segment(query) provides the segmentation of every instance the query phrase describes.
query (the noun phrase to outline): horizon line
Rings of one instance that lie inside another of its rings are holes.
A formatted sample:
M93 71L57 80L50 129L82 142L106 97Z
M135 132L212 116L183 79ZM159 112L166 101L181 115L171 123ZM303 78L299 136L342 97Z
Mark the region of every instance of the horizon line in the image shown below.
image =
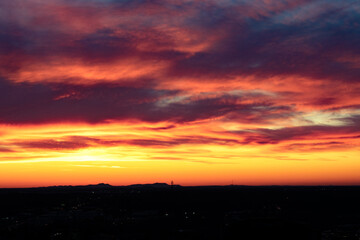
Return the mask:
M152 183L137 183L126 185L113 185L106 183L87 184L85 185L53 185L45 186L23 187L0 187L0 189L33 189L44 188L65 187L94 187L98 186L117 187L124 187L143 186L160 184L169 186L169 187L173 186L186 188L187 187L254 187L252 188L261 187L360 187L360 184L348 185L343 185L329 184L323 185L319 184L309 185L278 185L274 184L270 185L242 185L237 184L219 185L214 184L210 185L190 185L170 184L163 182L156 182Z

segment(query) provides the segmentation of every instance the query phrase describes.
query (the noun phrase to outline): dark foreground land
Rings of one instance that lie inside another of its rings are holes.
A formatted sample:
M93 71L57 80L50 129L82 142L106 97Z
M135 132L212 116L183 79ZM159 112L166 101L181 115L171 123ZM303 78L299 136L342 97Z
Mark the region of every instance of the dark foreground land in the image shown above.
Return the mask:
M170 186L165 184L139 185L124 187L114 187L104 184L92 186L36 188L32 189L0 189L0 240L15 239L84 239L89 240L126 239L188 239L283 239L290 240L335 239L360 240L360 187L257 187L235 186L213 187L190 187Z

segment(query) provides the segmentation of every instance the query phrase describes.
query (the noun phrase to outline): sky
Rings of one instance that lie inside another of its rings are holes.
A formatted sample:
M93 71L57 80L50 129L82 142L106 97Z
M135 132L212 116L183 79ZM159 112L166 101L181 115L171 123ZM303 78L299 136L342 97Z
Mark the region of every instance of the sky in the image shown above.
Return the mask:
M103 182L115 185L161 182L189 185L360 185L360 2L355 0L74 0L0 0L0 187L30 187L56 185L79 185Z

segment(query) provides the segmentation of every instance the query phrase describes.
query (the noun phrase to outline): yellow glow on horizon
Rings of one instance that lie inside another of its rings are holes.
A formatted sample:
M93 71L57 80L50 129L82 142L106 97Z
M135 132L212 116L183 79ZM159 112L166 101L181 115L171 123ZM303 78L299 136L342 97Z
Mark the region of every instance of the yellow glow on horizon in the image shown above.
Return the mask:
M160 146L140 146L123 144L106 146L96 145L83 149L75 149L67 150L51 149L47 150L35 149L11 153L15 158L11 161L5 159L9 153L4 152L0 153L1 158L0 165L0 187L13 186L31 186L85 184L103 182L115 185L124 185L136 183L163 182L169 182L173 179L177 184L187 185L228 184L232 183L244 185L301 184L352 184L360 181L359 174L360 164L355 156L359 156L359 150L354 149L346 150L336 150L328 152L278 152L274 146L268 145L261 146L257 145L221 145L216 144L184 144L164 147ZM42 132L47 134L58 127L53 126L47 129L37 129L23 128L25 139L30 136L43 139ZM93 131L86 131L88 137L92 133L99 138L99 129L106 131L112 127L99 125L98 128L93 126ZM53 133L61 138L68 135L61 132L75 131L74 127L69 126L58 133ZM150 129L147 137L168 136L169 133L153 133ZM117 130L129 131L123 126L118 126ZM80 133L87 126L83 126L78 128ZM130 128L133 129L141 126L137 125ZM19 131L15 135L20 136ZM7 140L12 138L8 135Z
M9 125L3 126L1 147L10 151L0 151L0 187L21 186L72 185L105 182L114 185L125 185L138 183L167 182L173 181L183 185L224 185L232 183L242 185L253 185L346 184L360 184L360 163L357 158L360 154L359 144L360 139L344 139L345 145L327 145L331 136L315 139L289 140L283 143L274 144L241 144L244 136L224 133L230 129L241 129L243 126L231 122L221 125L214 120L182 125L167 129L157 130L170 125L169 123L148 124L133 121L98 124L64 123L60 124L26 125Z

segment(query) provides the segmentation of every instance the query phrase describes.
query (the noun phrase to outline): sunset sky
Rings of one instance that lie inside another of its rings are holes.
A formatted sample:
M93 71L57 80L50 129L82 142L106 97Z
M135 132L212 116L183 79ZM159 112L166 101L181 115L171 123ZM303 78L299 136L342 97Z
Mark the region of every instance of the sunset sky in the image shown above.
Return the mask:
M57 185L80 185L104 182L114 185L161 182L189 185L349 185L360 184L360 0L96 0L0 0L0 187L27 187Z

